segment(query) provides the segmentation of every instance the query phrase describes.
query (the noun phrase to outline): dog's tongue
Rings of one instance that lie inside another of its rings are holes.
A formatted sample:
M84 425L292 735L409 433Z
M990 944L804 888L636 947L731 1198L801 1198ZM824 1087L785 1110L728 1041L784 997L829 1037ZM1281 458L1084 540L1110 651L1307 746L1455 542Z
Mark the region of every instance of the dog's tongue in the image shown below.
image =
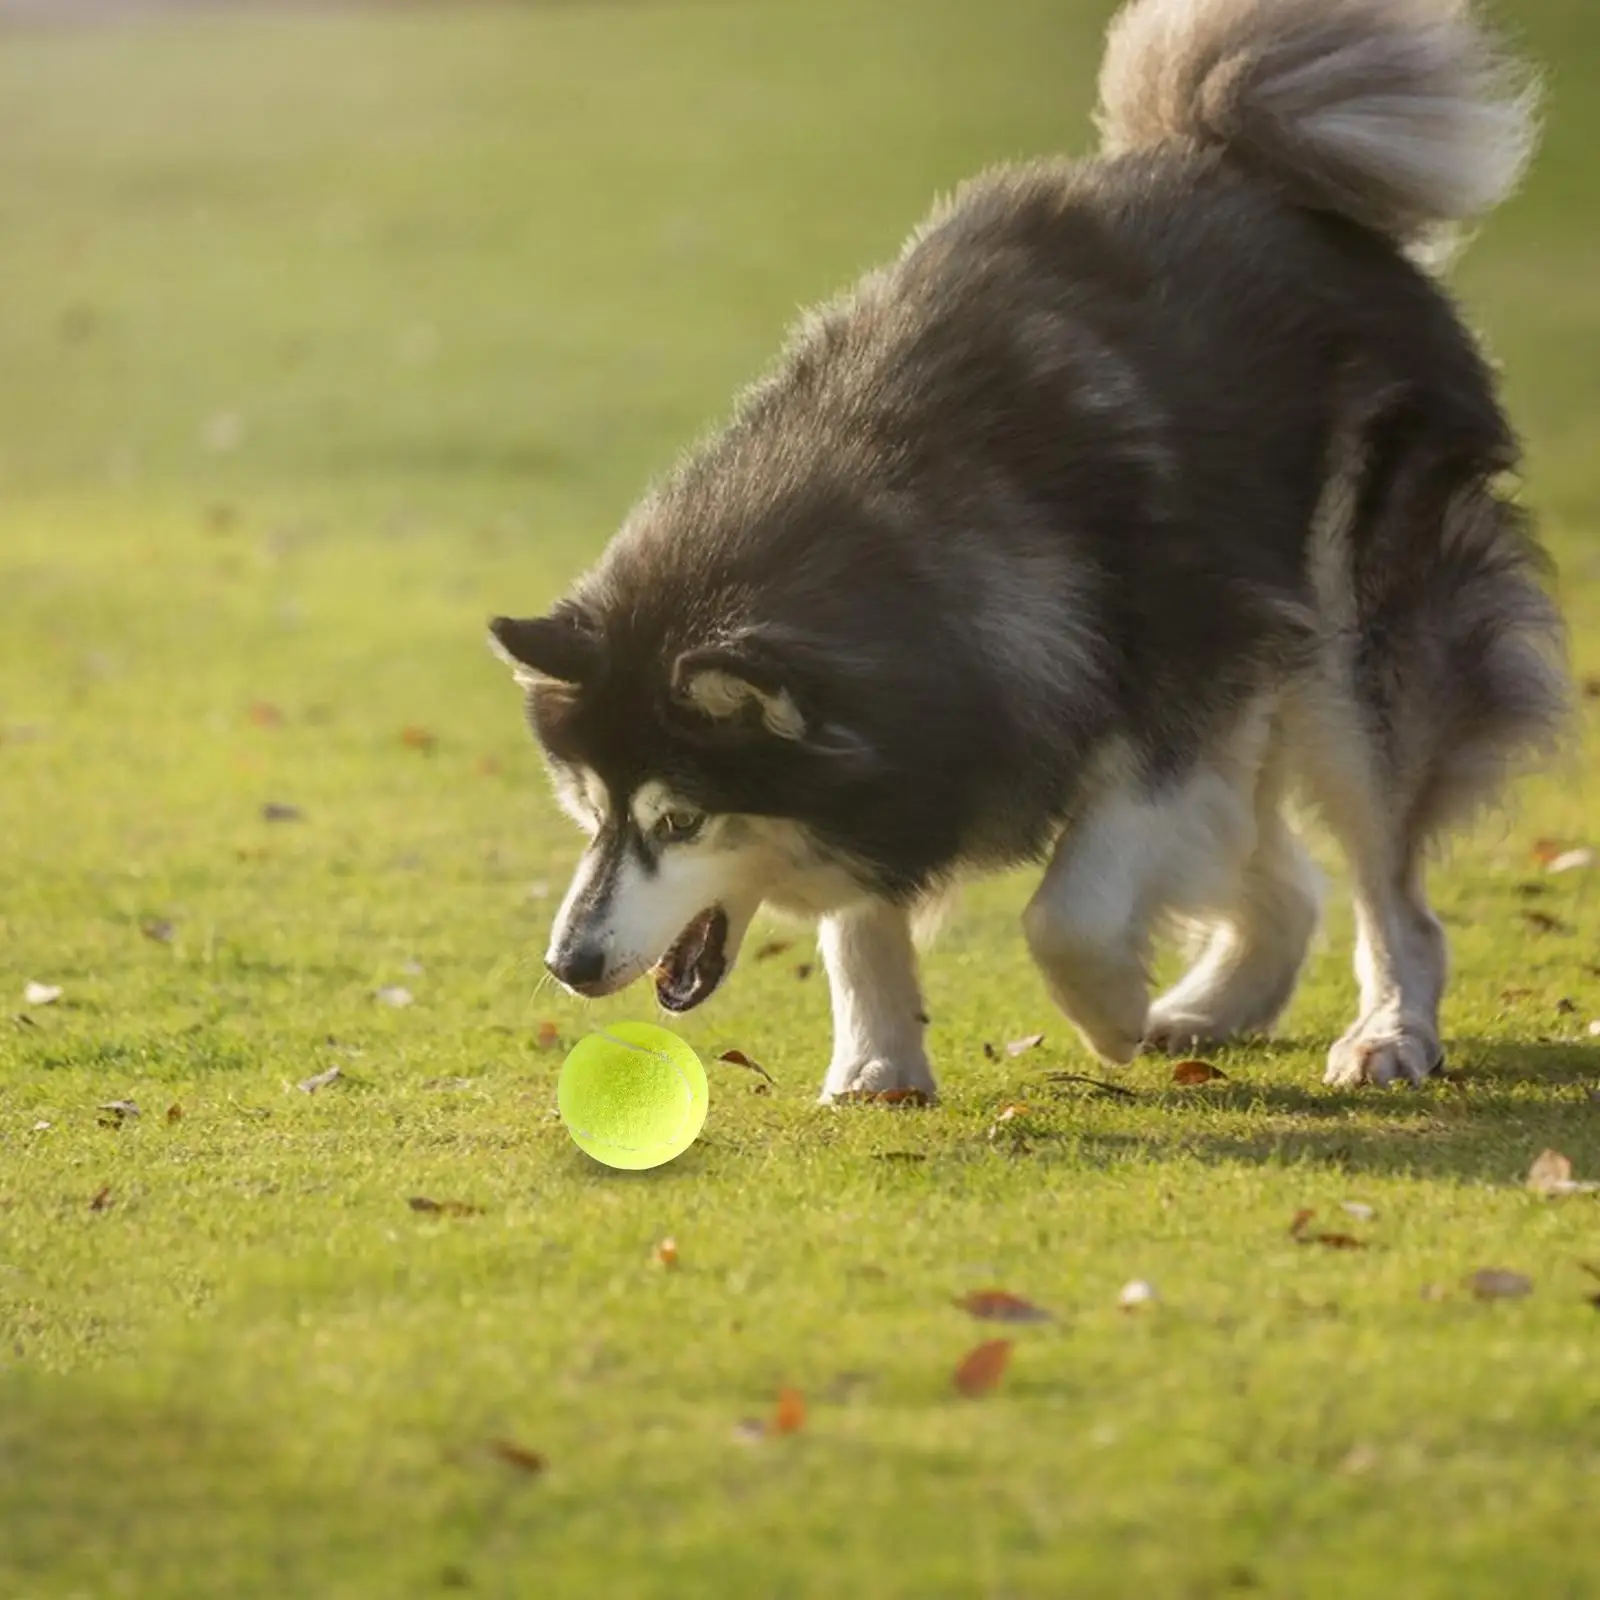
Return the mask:
M656 967L655 978L658 1001L672 1012L685 1012L700 1004L712 994L725 975L729 926L727 915L720 907L713 907L692 921Z

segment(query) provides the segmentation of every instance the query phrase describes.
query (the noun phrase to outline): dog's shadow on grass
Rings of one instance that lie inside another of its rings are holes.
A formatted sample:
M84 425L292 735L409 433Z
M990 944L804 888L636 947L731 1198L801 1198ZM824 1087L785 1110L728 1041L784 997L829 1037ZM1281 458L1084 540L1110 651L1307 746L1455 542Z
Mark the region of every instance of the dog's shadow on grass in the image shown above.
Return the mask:
M1198 1088L1139 1092L1137 1100L1171 1114L1161 1145L1207 1162L1321 1166L1354 1174L1405 1175L1501 1183L1519 1176L1541 1148L1559 1147L1585 1170L1600 1174L1600 1044L1572 1041L1517 1041L1459 1038L1452 1041L1448 1073L1419 1088L1329 1090L1313 1079L1302 1084L1251 1081L1247 1062L1229 1063L1230 1079ZM1197 1101L1213 1110L1258 1120L1260 1126L1220 1132L1209 1116L1197 1125L1191 1115ZM1104 1140L1108 1161L1126 1160L1129 1140L1124 1136ZM1305 1056L1308 1046L1281 1041L1270 1054Z

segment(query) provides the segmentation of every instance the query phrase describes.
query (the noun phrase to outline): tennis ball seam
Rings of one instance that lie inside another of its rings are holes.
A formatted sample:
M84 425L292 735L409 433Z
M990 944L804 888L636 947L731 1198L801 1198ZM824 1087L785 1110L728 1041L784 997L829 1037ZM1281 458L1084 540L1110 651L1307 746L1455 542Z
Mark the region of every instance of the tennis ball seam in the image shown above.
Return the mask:
M651 1057L672 1069L682 1081L686 1096L684 1119L692 1115L694 1107L694 1087L680 1063L667 1054L619 1037L608 1029L602 1029L596 1036L604 1039L610 1044ZM643 1146L628 1146L569 1124L573 1133L597 1145L628 1154L644 1154L674 1143L682 1126L682 1120L670 1135Z

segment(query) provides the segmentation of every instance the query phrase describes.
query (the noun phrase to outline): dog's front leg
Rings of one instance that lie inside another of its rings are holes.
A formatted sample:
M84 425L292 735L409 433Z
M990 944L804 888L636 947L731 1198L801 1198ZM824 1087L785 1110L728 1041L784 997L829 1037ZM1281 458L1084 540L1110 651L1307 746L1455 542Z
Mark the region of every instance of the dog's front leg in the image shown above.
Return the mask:
M820 1097L824 1104L852 1092L915 1090L934 1096L936 1087L923 1042L925 1023L908 912L885 902L869 901L825 917L820 928L820 947L830 983L834 1036L832 1059Z

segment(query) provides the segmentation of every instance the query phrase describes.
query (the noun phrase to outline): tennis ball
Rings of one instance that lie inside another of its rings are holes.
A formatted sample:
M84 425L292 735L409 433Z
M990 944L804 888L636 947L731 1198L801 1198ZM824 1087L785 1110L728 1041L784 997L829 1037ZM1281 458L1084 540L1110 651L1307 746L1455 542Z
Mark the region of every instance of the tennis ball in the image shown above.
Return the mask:
M703 1065L691 1047L668 1030L651 1024L624 1022L585 1037L565 1058L558 1086L558 1110L574 1142L591 1157L614 1168L646 1170L681 1155L697 1139L708 1109L708 1085Z

